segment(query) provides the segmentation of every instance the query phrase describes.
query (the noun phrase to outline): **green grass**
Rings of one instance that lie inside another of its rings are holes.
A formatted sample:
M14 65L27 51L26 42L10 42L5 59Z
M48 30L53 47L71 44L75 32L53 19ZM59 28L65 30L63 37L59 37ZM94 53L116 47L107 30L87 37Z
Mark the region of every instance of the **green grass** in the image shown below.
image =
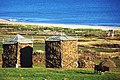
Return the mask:
M89 49L90 50L95 52L99 52L97 53L102 52L110 53L115 52L119 52L120 50L120 49L108 48L97 48L91 47L93 48L89 47L79 47L79 51L80 50L84 52Z
M99 75L101 74L94 74L93 70L91 69L74 69L70 70L60 69L53 69L37 68L31 68L33 69L29 68L30 69L26 68L27 69L23 68L16 69L10 68L6 69L2 68L1 70L0 68L0 80L46 80L44 79L49 80L119 80L120 78L120 74L118 73L109 73L111 72L107 73L109 72Z
M34 51L39 50L40 50L44 51L45 49L45 44L43 43L34 43L33 46Z

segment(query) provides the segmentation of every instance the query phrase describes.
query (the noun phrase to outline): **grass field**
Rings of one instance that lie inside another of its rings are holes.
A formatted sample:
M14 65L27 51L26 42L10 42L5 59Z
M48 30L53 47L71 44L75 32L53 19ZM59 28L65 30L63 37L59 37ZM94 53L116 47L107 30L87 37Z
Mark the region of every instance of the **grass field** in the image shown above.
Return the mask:
M10 68L8 69L0 69L0 80L120 80L120 73L109 72L109 73L107 72L103 74L94 74L93 70L91 69L74 69L70 70L60 69L52 69L38 68L34 68L30 69L26 68L25 70L25 68L21 69L22 68L16 69Z

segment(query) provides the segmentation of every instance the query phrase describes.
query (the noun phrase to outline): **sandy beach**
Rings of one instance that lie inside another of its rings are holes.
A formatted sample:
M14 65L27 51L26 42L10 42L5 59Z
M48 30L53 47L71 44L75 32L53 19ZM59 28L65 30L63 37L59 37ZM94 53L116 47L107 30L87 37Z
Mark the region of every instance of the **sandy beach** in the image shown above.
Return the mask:
M19 22L15 22L5 19L0 19L0 23L11 24L15 24L28 25L33 25L46 26L51 26L55 27L53 26L57 27L70 28L75 29L79 28L83 28L84 29L85 28L96 29L109 30L114 29L115 30L119 30L120 28L120 27L114 26L95 26L85 25L71 24L57 24L43 23L31 23Z

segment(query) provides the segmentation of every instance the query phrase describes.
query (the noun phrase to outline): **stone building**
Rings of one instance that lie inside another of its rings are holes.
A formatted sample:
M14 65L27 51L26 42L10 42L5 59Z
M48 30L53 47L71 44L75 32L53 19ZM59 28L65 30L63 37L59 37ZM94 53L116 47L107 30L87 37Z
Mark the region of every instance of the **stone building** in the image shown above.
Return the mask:
M32 58L33 46L33 42L31 40L24 37L18 34L19 35L17 35L14 37L10 39L6 42L3 43L3 47L2 60L2 67L4 68L13 67L11 68L20 67L29 67L27 68L32 67Z
M46 59L46 67L49 68L77 68L77 41L76 39L71 37L64 34L62 35L58 35L50 37L47 39L46 39L45 43Z

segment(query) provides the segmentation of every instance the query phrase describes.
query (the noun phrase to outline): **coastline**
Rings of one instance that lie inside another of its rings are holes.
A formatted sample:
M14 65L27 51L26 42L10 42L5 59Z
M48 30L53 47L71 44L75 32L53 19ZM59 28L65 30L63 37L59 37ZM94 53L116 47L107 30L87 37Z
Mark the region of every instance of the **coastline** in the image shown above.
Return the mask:
M72 24L54 24L50 23L52 24L48 23L34 23L20 22L16 22L5 19L0 18L0 23L10 24L14 24L27 25L32 25L45 26L59 27L66 28L70 28L75 29L79 28L88 29L86 28L92 29L96 29L109 30L113 29L116 30L120 30L120 27L114 26L96 26L86 25Z

